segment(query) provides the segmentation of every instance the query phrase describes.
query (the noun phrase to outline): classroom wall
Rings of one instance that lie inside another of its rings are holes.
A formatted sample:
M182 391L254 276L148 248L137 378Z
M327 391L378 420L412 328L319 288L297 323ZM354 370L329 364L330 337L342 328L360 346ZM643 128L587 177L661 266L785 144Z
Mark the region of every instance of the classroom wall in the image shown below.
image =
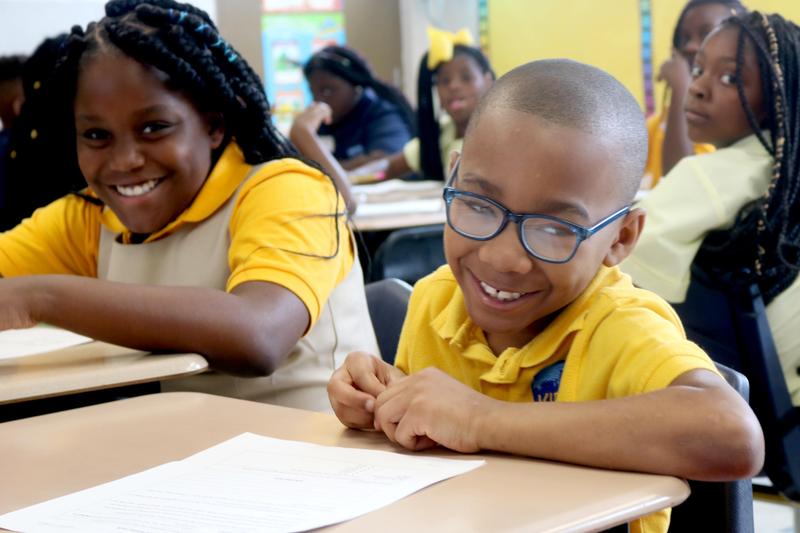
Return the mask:
M0 55L24 53L29 54L46 38L68 31L75 24L84 26L89 22L103 17L105 0L0 0ZM215 21L216 9L215 0L194 0L187 2L206 10Z
M670 54L671 38L676 20L686 0L488 0L488 30L490 58L499 75L522 63L539 58L565 57L591 64L608 71L626 85L644 107L644 94L645 82L641 50L642 42L640 4L646 1L650 5L652 20L653 57L652 64L655 76L660 65ZM748 7L771 12L778 12L796 22L800 21L800 0L743 0ZM663 93L663 84L655 83L655 106L660 105Z

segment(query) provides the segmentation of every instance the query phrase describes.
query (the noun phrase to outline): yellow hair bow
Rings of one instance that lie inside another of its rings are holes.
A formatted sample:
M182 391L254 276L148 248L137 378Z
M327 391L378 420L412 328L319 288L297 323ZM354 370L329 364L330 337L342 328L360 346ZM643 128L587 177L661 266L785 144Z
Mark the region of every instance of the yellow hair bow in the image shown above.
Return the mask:
M470 32L466 27L455 33L429 26L427 29L430 45L428 53L427 66L429 70L433 70L442 63L449 61L453 58L454 45L464 45L468 46L472 45L474 41Z

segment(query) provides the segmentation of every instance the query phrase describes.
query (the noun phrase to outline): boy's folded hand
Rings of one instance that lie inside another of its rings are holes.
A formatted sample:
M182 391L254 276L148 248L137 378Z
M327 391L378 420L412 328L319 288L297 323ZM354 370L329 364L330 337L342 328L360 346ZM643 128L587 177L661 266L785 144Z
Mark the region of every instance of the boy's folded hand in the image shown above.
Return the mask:
M357 429L372 429L374 425L374 406L375 400L386 388L391 383L397 382L406 376L401 371L385 362L377 356L364 352L351 352L347 357L343 365L335 371L330 380L327 388L329 397L333 410L342 423L349 427Z
M474 453L480 450L478 424L494 400L470 388L436 368L431 367L392 384L379 395L375 404L375 429L383 431L389 439L407 449L420 450L432 447L438 444L459 452Z

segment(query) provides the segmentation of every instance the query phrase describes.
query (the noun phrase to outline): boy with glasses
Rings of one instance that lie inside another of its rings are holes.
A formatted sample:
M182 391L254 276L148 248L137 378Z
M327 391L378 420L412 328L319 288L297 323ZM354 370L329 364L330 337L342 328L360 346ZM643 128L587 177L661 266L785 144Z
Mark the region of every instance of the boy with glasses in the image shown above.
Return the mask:
M721 378L709 358L686 338L672 307L655 295L637 288L615 266L631 252L644 224L645 212L631 206L646 157L646 135L643 116L634 98L614 78L596 68L562 59L527 63L500 78L481 103L466 133L462 155L452 161L450 178L444 192L448 222L444 238L448 264L416 284L402 333L395 368L366 353L352 353L332 377L327 390L337 416L348 427L381 430L394 442L414 451L438 444L464 453L491 450L601 467L659 473L704 480L728 480L754 475L763 462L763 435L750 407ZM667 531L667 510L633 523L632 531Z

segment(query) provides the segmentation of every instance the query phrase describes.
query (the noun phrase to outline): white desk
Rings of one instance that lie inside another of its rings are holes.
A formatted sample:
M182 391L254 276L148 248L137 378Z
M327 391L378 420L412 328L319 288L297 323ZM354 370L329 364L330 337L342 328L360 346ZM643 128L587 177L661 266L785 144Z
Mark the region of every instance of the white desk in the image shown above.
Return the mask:
M138 472L169 461L178 460L246 431L274 437L331 445L397 451L382 434L347 430L331 415L195 393L164 393L134 398L0 424L0 457L3 465L0 509L3 513ZM459 477L431 486L387 507L328 529L341 532L408 531L586 531L604 529L681 502L690 494L686 482L672 477L609 471L503 455L483 454L486 465ZM468 457L444 449L426 453L444 457Z
M442 191L444 183L440 181L404 181L395 179L380 183L354 186L353 193L360 206L352 218L355 229L359 231L378 231L433 224L443 224L446 219Z
M103 389L151 382L199 373L208 369L208 363L202 356L195 354L152 354L100 342L94 342L43 354L31 355L20 358L0 361L0 405Z

